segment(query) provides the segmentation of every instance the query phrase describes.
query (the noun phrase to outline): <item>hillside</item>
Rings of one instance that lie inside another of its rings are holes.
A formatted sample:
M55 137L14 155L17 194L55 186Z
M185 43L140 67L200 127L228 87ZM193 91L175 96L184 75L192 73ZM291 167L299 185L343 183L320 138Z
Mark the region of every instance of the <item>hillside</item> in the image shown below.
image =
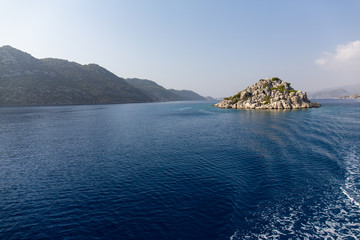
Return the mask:
M127 82L137 88L144 92L150 96L157 101L177 101L200 100L205 100L207 99L194 92L189 90L185 90L165 89L165 88L150 80L144 79L130 78L125 80L127 81Z
M182 99L187 100L195 100L193 101L200 100L207 100L206 98L192 91L188 90L181 90L169 89L169 91L181 97Z
M107 70L95 64L81 65L77 63L59 59L51 59L50 58L41 60L45 65L55 70L59 74L74 83L74 86L81 89L97 101L93 103L117 103L140 102L148 102L155 101L145 93L129 84L122 78L120 78Z
M126 82L135 87L148 94L155 101L161 102L166 101L179 101L184 100L184 99L176 94L175 94L170 91L159 85L153 81L144 79L133 78L130 78L126 79Z
M292 88L290 83L283 81L275 77L270 79L261 79L256 83L239 92L233 96L225 99L214 105L220 108L248 109L296 109L316 107L320 107L320 104L311 102L307 97L306 92L298 91Z
M95 104L128 103L166 101L192 100L191 96L188 97L176 94L149 80L131 79L126 80L117 76L99 65L93 64L83 65L65 60L52 58L40 59L35 58L29 54L8 46L0 47L0 105L51 105L74 104Z
M132 86L127 84L125 80L116 76L105 69L94 65L83 65L58 59L47 59L39 60L26 53L9 46L0 47L0 105L35 105L80 104L94 104L117 103L142 102L149 102L153 100L144 93Z
M76 97L84 98L85 96L82 92L78 92L71 97L63 93L70 91L71 87L68 81L64 81L63 77L58 74L53 70L48 68L39 60L34 58L28 54L7 46L5 46L0 49L0 104L40 104L48 102L56 95L56 101L67 103L75 100ZM57 88L53 87L53 83L57 83Z

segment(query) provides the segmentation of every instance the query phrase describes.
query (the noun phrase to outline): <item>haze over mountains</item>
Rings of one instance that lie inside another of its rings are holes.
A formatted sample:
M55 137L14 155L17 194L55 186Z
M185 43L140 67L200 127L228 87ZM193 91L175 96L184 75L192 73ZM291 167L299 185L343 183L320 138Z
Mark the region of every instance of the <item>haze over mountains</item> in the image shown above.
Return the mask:
M335 88L329 88L316 91L312 92L309 92L309 96L312 98L322 99L326 99L339 98L347 96L351 96L355 95L360 94L360 84L355 84L357 85L343 86Z
M205 100L205 98L194 92L189 90L184 90L166 89L155 82L150 80L134 78L127 78L129 79L125 79L129 84L134 86L142 91L147 93L150 97L156 101L181 101L185 99L188 100Z
M132 79L125 79L117 76L99 65L93 64L83 65L65 60L52 58L40 59L34 58L29 54L16 49L10 46L4 46L0 48L0 105L50 105L73 104L98 104L152 102L165 101L206 100L205 98L191 91L168 90L150 80Z

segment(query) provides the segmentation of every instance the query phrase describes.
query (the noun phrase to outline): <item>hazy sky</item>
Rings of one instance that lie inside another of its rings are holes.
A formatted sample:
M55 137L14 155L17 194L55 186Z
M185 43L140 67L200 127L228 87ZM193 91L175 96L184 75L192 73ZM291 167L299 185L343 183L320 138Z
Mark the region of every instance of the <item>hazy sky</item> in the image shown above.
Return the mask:
M233 0L137 0L119 1L101 0L96 1L84 0L35 1L31 0L0 0L0 46L8 45L29 53L38 58L53 57L78 62L82 64L97 63L121 77L134 77L151 79L167 88L184 89L191 89L204 96L209 95L216 97L232 95L262 78L277 76L292 83L293 88L309 91L323 88L360 83L360 0Z

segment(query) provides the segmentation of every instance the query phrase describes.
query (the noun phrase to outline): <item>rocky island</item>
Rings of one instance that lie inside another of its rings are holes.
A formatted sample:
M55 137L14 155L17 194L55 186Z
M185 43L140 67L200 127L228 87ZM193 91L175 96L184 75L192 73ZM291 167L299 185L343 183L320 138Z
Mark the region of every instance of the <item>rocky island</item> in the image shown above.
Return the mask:
M307 97L306 92L296 90L292 88L288 82L283 81L276 77L266 79L261 79L256 83L248 87L244 90L231 97L225 98L220 102L214 105L215 106L221 108L246 109L300 109L305 108L320 107L320 103L315 102L311 102Z

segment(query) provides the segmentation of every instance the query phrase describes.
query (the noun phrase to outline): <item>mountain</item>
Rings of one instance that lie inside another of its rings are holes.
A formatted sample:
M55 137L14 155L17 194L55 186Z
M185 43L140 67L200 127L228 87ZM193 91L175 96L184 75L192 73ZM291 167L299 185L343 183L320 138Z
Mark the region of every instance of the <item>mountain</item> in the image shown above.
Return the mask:
M44 64L54 70L59 74L67 79L70 79L76 86L84 91L95 99L95 102L90 103L117 103L140 102L148 102L155 101L145 93L129 84L123 78L119 78L114 74L96 64L81 65L77 63L64 60L47 58L41 60Z
M10 47L11 46L5 46L0 49L0 104L22 104L26 103L31 104L39 104L49 102L52 96L58 96L56 100L63 102L68 102L73 100L73 99L62 94L64 92L70 91L71 88L68 81L63 81L63 77L58 74L53 70L48 68L39 60L26 53L20 51ZM80 91L76 96L84 97ZM54 88L52 83L57 83L58 87Z
M126 103L133 102L149 102L153 100L150 97L141 91L130 85L123 79L116 76L105 69L93 64L87 65L82 65L64 60L56 59L36 59L29 54L8 46L0 47L0 105L28 105L86 104Z
M189 94L188 97L178 94L166 89L152 81L136 79L125 79L117 76L99 65L93 64L83 65L65 60L52 58L40 59L35 58L29 54L8 46L4 46L0 48L0 105L50 105L73 104L99 104L122 103L152 102L157 101L169 101L192 100Z
M311 98L320 99L330 99L339 97L343 96L347 96L350 95L349 92L344 89L340 88L336 89L332 89L322 90L315 92L309 93L309 95Z
M324 89L312 92L309 92L309 96L312 98L319 99L324 99L339 98L341 97L353 95L360 94L360 84L355 84L357 85L343 86L336 88L332 88Z
M161 102L166 101L179 101L184 100L183 98L178 95L173 93L170 91L159 85L153 81L144 79L133 78L130 78L126 79L126 82L135 87L148 94L155 101Z
M205 100L207 99L194 92L189 90L182 90L166 89L153 81L145 79L131 78L129 78L125 80L130 84L146 93L150 96L157 101L177 101L200 100Z
M205 98L209 101L213 101L218 100L210 96L205 96Z
M307 97L306 92L298 91L292 88L290 83L282 80L276 77L272 78L266 79L261 79L256 83L248 87L244 90L239 92L233 96L226 98L220 102L214 105L215 106L221 108L246 109L298 109L305 108L320 107L320 104L311 102Z
M185 100L207 100L206 98L190 90L181 90L169 89L169 91L179 96Z

